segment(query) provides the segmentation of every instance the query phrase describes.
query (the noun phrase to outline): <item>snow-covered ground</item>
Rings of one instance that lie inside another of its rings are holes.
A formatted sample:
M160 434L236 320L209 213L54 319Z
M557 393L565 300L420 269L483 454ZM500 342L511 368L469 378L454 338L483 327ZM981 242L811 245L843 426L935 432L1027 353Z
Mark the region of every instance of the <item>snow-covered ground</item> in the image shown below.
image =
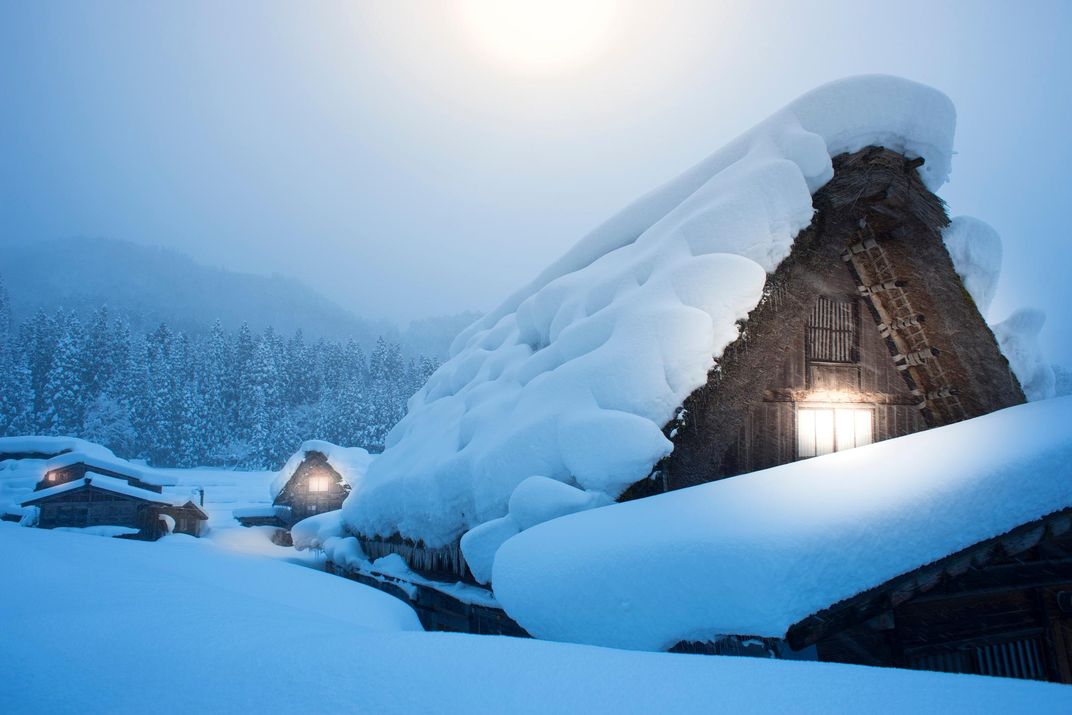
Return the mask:
M154 471L176 478L176 486L164 488L165 494L188 497L198 504L200 489L204 489L204 509L209 516L208 526L213 529L237 527L238 523L233 516L233 509L269 506L271 502L270 486L278 473L271 471L240 471L223 468L203 467L194 469L158 469Z
M0 713L91 713L356 712L367 713L726 712L743 713L1072 712L1072 688L1043 683L816 663L636 652L522 639L421 632L413 612L398 600L353 582L275 560L229 553L209 541L173 535L153 544L0 525L0 562L16 587L0 590Z

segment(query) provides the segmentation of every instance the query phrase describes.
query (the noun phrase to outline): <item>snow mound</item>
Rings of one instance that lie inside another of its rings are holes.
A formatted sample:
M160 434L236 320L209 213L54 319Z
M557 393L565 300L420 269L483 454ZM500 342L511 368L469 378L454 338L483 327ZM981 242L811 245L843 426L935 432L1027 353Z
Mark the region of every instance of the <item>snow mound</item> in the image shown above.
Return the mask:
M872 75L835 82L805 95L669 183L637 201L588 235L529 284L457 337L450 358L410 401L408 414L388 435L385 452L372 464L359 493L352 493L342 510L350 528L369 535L399 534L439 547L475 526L504 515L511 492L534 473L615 498L673 449L661 430L685 398L704 383L716 357L738 336L738 325L760 301L766 277L790 252L795 236L813 220L812 194L833 176L831 156L877 144L924 159L922 179L935 190L948 176L955 119L953 104L936 90L898 78Z
M0 630L0 712L13 713L214 713L239 711L269 715L298 713L508 713L515 715L558 713L710 713L867 715L1015 713L1072 712L1072 688L1053 683L826 663L638 652L517 638L495 638L456 633L423 633L411 607L376 589L284 561L229 553L210 542L169 536L154 543L84 537L0 524L0 563L14 576L4 594L3 626Z
M1009 361L1010 366L1020 383L1027 399L1032 401L1053 398L1056 394L1056 375L1053 367L1044 357L1039 341L1039 336L1046 319L1045 313L1036 309L1019 309L1002 322L991 327L1003 353Z
M309 517L298 522L291 527L291 533L294 547L299 550L314 549L322 549L328 540L345 536L340 510L334 510Z
M298 467L304 460L309 452L318 452L326 456L329 465L341 476L342 482L353 489L365 474L374 456L369 454L366 449L342 447L322 440L306 440L288 460L273 480L270 489L270 498L273 499L279 495Z
M993 228L981 220L966 216L960 216L953 219L943 232L943 241L952 259L955 269L982 316L986 316L994 298L1000 273L1003 252L1001 238Z
M499 547L507 540L521 531L554 518L608 504L612 501L601 492L586 492L556 480L538 476L533 476L523 481L510 496L507 516L488 521L475 527L461 537L461 548L466 562L477 581L484 584L490 583L495 555Z
M664 649L681 640L703 640L722 634L783 637L792 625L826 607L979 542L1072 505L1072 397L1013 407L965 422L683 490L567 516L534 527L505 542L494 559L495 595L511 616L536 637L636 649Z

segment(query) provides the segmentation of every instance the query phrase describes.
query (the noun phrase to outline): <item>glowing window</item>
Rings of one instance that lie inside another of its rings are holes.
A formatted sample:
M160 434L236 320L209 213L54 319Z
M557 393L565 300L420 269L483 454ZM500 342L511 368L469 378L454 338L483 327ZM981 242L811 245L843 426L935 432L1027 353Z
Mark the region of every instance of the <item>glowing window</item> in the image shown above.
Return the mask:
M871 409L847 408L830 408L828 409L798 409L797 425L798 457L802 458L817 456L873 443L872 413Z
M55 472L51 472L47 473L47 481L50 482L55 482L57 477L57 476Z
M308 488L309 492L327 492L330 487L330 481L329 477L323 476L313 476L308 481Z

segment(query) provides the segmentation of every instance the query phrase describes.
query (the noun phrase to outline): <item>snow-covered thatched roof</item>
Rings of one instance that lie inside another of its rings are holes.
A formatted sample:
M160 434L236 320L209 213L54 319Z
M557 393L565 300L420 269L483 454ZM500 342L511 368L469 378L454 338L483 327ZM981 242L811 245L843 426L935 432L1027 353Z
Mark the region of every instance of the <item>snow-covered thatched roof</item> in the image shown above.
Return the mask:
M343 447L321 440L306 440L277 473L270 487L270 498L275 499L282 491L297 469L310 453L319 453L325 457L329 466L339 475L341 482L352 488L356 486L366 472L374 457L364 449Z
M662 649L682 640L703 640L722 634L784 637L791 626L823 609L976 544L1072 506L1072 397L1020 405L956 424L729 479L571 515L537 525L508 540L494 557L495 594L510 615L536 637L628 648Z
M532 281L462 333L453 344L450 358L410 401L408 414L388 435L386 448L343 508L348 527L371 536L396 533L437 547L478 525L506 514L510 494L525 478L542 476L615 498L672 449L661 430L689 394L704 384L715 360L738 335L737 324L761 301L766 277L790 253L795 236L813 220L812 194L833 177L832 157L876 144L925 161L919 172L931 191L942 185L949 173L956 113L950 100L934 89L894 77L874 76L848 79L824 86L798 99L677 178L644 197L600 226Z

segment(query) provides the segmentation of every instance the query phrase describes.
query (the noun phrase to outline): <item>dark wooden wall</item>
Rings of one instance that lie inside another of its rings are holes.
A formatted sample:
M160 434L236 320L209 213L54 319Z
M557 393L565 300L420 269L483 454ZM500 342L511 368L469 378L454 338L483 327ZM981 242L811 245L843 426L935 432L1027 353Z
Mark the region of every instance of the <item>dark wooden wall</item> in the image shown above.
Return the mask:
M134 497L96 488L90 485L45 498L34 505L40 508L38 523L39 528L106 526L122 526L139 530L141 538L156 539L166 533L159 516L166 513L176 520L175 532L199 536L204 522L197 510L186 506L180 507L153 503Z
M974 567L955 577L946 577L930 591L914 596L864 622L832 632L816 642L819 659L826 661L998 676L1072 683L1072 538L1048 538L1025 552L993 557L989 563Z

